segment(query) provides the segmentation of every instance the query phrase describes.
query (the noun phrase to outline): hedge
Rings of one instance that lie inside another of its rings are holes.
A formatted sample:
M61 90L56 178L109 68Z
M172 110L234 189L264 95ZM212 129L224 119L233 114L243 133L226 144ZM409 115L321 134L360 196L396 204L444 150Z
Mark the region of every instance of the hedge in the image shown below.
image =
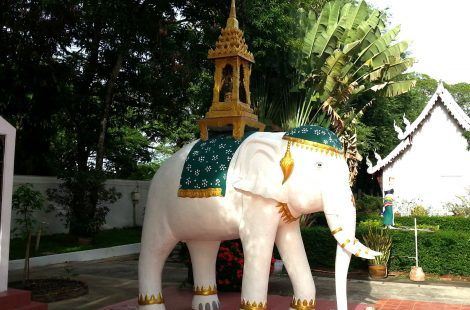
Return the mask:
M470 276L470 232L466 231L446 231L442 230L433 233L421 232L418 235L418 240L420 265L426 273L441 274L453 274L457 275ZM336 243L328 228L324 227L316 227L302 229L302 235L307 255L311 268L324 267L330 268L334 266ZM389 264L389 270L394 271L409 271L414 264L414 260L408 257L414 257L415 252L414 241L414 233L411 231L392 231L392 236L393 240L391 258ZM355 269L360 268L366 268L367 261L354 257L351 263L351 268ZM358 228L356 235L361 240L361 236L366 230L362 228Z
M424 216L422 217L416 217L417 223L422 225L439 226L439 230L459 231L464 232L470 232L470 218L451 216ZM414 217L410 216L405 216L403 217L396 217L395 222L396 226L414 227ZM382 218L378 215L372 214L359 214L357 217L357 223L372 219L379 220Z

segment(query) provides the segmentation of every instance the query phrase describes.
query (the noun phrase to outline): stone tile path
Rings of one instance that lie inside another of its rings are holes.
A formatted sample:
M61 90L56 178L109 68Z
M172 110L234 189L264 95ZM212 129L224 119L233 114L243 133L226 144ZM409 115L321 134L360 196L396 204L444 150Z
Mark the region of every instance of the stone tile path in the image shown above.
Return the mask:
M437 303L404 300L390 299L386 299L384 300L380 300L375 304L375 310L470 310L470 305L451 304Z
M126 301L135 299L138 293L137 256L131 256L99 261L83 262L79 263L75 262L53 266L32 269L32 278L53 277L71 277L86 282L89 286L89 294L81 297L49 304L49 310L94 310ZM351 303L360 304L376 305L376 310L388 310L411 309L420 310L449 309L470 310L470 283L443 282L403 283L403 279L376 281L349 279L348 284L348 299ZM163 288L176 288L186 279L187 269L181 263L166 263L163 274ZM288 303L292 295L292 285L286 275L275 275L270 278L269 289L269 294L283 296ZM317 299L324 301L335 301L334 278L314 276L317 290ZM22 276L21 271L15 271L10 273L9 281L21 280ZM334 302L330 302L325 309L329 310L335 309ZM403 301L388 302L399 297ZM237 294L236 303L238 304L240 298ZM446 308L442 308L444 304L449 304ZM186 294L191 295L188 288ZM238 309L234 307L228 310ZM167 309L174 310L169 306Z

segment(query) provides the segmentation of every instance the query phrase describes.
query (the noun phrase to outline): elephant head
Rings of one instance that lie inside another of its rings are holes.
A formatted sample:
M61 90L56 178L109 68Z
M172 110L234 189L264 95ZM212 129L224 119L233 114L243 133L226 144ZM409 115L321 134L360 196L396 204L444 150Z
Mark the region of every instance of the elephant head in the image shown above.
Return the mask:
M261 133L247 141L241 149L240 154L235 170L238 175L238 179L234 184L235 188L276 201L281 207L285 221L292 221L302 215L320 211L324 211L331 232L337 242L336 261L335 265L336 273L336 288L338 309L347 309L346 287L348 266L352 254L367 259L371 259L381 254L366 247L355 238L356 212L353 195L349 185L349 171L345 158L342 144L336 135L323 127L309 125L299 127L285 133Z

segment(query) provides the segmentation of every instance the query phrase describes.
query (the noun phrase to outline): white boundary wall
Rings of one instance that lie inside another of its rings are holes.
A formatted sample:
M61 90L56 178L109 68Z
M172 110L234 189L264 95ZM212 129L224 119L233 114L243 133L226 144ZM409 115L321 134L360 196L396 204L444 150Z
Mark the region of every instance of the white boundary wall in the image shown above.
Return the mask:
M140 196L140 200L136 207L136 220L138 225L142 225L144 208L146 204L149 185L151 181L122 180L115 179L105 181L108 188L114 187L117 192L121 193L121 198L110 206L110 210L106 218L106 222L102 228L105 229L128 227L133 225L133 209L131 197L131 193L136 190L138 185ZM47 189L58 188L61 181L54 177L28 176L16 175L14 178L14 189L23 184L28 183L32 184L34 189L40 191L47 198ZM56 211L48 213L41 212L36 215L38 221L47 222L42 234L67 233L68 231L57 215ZM11 226L15 228L15 215L13 210ZM45 204L51 204L48 200Z
M136 244L131 244L112 247L81 251L59 254L35 257L30 259L30 267L38 267L69 262L77 262L97 260L140 253L140 243L134 243ZM9 262L9 270L19 270L24 268L24 259L19 259L17 260L13 260Z

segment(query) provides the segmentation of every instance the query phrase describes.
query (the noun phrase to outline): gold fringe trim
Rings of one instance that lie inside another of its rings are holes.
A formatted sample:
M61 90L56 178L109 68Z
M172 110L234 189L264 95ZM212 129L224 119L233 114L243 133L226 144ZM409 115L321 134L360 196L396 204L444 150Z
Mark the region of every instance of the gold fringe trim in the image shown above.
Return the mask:
M285 203L280 203L276 206L279 208L279 212L281 215L281 217L285 223L290 223L295 221L299 218L295 218L290 211L287 204Z
M144 298L143 294L139 294L138 299L138 304L141 305L147 305L160 304L164 304L164 300L161 293L158 293L157 297L154 297L156 296L152 294L150 297L146 294Z
M209 188L207 189L179 189L178 192L178 197L187 198L200 198L217 197L221 197L222 195L222 189L220 188Z
M310 301L297 299L294 297L290 305L290 308L297 310L314 310L315 308L316 301L312 299Z
M342 157L344 158L345 156L343 152L331 146L315 142L297 138L288 136L284 136L283 139L291 142L295 145L301 147L318 151L323 152L324 152L328 155L330 155L338 157Z
M255 302L250 303L249 301L242 300L240 307L241 310L267 310L267 302L262 303L262 302L257 303Z
M291 154L290 150L291 146L291 142L289 141L288 143L286 152L284 156L280 162L280 164L283 174L284 178L282 184L284 184L290 176L292 174L294 166L294 161Z
M213 287L210 285L209 284L208 288L204 288L204 286L198 287L200 286L197 286L193 287L193 291L194 295L199 295L203 296L216 295L217 293L217 288L215 284Z

